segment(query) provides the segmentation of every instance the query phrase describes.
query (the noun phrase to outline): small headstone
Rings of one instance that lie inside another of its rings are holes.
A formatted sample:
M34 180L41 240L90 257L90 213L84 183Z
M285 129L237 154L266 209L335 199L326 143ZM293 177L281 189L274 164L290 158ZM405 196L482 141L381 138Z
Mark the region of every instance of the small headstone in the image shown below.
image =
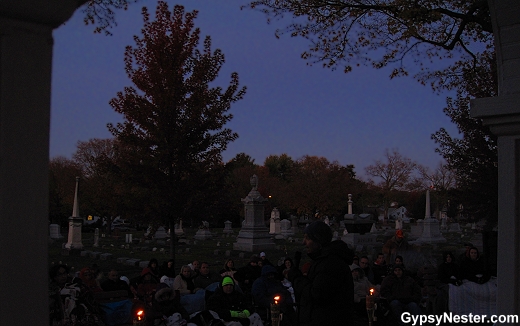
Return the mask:
M53 239L59 239L64 237L61 234L61 230L60 225L56 224L50 224L49 226L49 230L50 238Z
M228 220L224 222L225 228L224 226L223 233L229 236L229 234L233 233L232 226L232 222Z
M125 264L131 266L138 266L138 265L140 261L139 259L129 259L125 261Z
M164 227L163 228L162 226L158 228L154 235L154 238L157 239L164 239L168 237L168 235Z
M95 229L94 238L94 242L93 246L96 247L100 246L99 245L99 228L97 228Z
M220 242L217 242L216 246L219 247L220 246Z
M157 247L153 247L152 250L153 252L157 251Z
M165 248L160 248L159 252L160 251L161 252L165 252ZM188 247L188 249L189 249L189 248Z
M104 253L99 256L100 260L108 260L113 258L113 255L110 253Z

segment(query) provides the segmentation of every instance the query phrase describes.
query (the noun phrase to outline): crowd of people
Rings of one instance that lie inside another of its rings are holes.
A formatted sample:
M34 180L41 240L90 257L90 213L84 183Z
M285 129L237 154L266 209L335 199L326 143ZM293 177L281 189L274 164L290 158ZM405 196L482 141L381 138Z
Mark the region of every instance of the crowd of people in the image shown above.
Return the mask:
M264 252L252 256L246 265L237 268L230 257L218 271L207 262L195 260L184 266L176 274L173 260L166 261L160 266L156 259L151 259L139 276L132 279L120 275L116 269L107 270L106 277L100 282L100 271L93 267L85 267L73 278L67 265L53 265L50 270L50 325L73 325L89 321L94 325L102 325L103 314L95 302L96 292L122 291L132 303L145 309L150 321L155 321L155 325L173 325L185 323L207 324L208 319L219 320L228 325L257 325L269 320L270 309L275 299L283 316L282 325L361 325L367 323L366 300L367 295L375 295L382 307L387 306L395 323L403 310L415 315L421 314L421 279L406 269L404 259L395 248L404 245L401 233L396 233L395 240L401 244L389 251L377 254L372 261L367 255L359 257L341 240L332 240L331 228L320 220L305 227L303 241L309 261L301 266L302 252L296 252L293 259L287 256L279 266L270 262ZM444 253L444 261L438 266L438 278L441 283L459 285L464 280L481 284L487 282L490 276L476 248L468 244L466 252L455 263L455 256L450 252ZM185 303L191 300L203 300L202 312L196 315ZM392 263L386 262L389 254L394 256Z

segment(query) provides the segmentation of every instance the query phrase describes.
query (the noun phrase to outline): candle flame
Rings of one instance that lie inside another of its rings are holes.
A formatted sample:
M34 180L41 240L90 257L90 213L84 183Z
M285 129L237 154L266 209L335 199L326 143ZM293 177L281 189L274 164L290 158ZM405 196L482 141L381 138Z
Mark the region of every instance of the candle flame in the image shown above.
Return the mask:
M373 287L371 290L370 288L370 295L373 295L374 291Z
M279 297L278 295L274 297L274 300L275 304L278 304L279 299L280 301L280 295Z

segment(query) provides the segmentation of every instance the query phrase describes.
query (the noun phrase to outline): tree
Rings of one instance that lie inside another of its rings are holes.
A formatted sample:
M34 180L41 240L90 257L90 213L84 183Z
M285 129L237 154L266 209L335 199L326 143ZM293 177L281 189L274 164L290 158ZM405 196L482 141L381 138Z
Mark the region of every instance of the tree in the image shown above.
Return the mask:
M309 60L309 64L322 61L323 66L334 69L342 65L345 72L351 71L354 65L371 65L376 68L381 68L394 63L398 63L390 77L409 74L404 60L409 56L412 63L419 65L420 71L414 76L423 83L430 81L434 87L443 87L450 86L440 80L459 73L470 62L473 69L478 69L482 57L493 51L493 40L491 19L487 0L440 1L436 0L307 0L300 1L286 0L259 0L250 2L249 7L257 9L266 14L269 20L273 18L283 18L287 14L292 15L294 22L283 29L277 31L277 35L287 33L294 37L299 36L309 39L311 44L309 50L302 53L302 58ZM432 63L436 59L448 59L452 61L451 66L440 70L436 68L430 70L426 62Z
M392 152L386 150L385 155L385 161L377 160L374 165L371 165L365 168L367 175L380 179L380 182L376 184L381 190L383 196L384 218L388 218L388 209L391 198L391 193L395 190L407 190L412 179L412 172L417 168L417 163L408 158L401 155L395 148Z
M127 46L125 53L125 70L136 88L127 87L109 102L115 111L122 114L125 121L116 125L108 124L109 131L116 137L121 155L126 158L118 162L119 169L148 192L151 200L146 204L173 227L173 223L182 218L188 218L190 214L208 208L205 204L214 202L214 192L218 192L213 180L222 176L221 154L229 143L239 136L223 126L233 117L228 112L232 104L242 98L245 93L245 87L239 88L238 73L233 73L228 87L224 90L220 87L212 87L224 62L224 56L220 50L212 51L210 36L205 38L202 51L198 49L200 30L193 27L197 12L185 13L183 6L175 6L171 13L166 3L159 0L155 21L151 21L147 8L143 8L144 26L141 37L135 36L136 47ZM172 232L171 255L174 256L174 233Z
M270 155L266 158L264 162L264 167L268 168L270 176L276 177L280 179L285 181L289 181L293 172L293 169L295 164L293 160L290 156L284 153L279 156L277 155Z
M65 226L67 222L67 218L71 215L73 207L76 177L82 177L82 172L81 167L73 161L61 156L50 159L49 165L49 218L52 223L56 223Z
M78 0L80 5L87 3L87 4L82 11L85 14L84 21L86 25L97 25L94 30L95 33L99 33L103 32L107 35L112 35L109 29L117 25L115 18L115 10L127 10L129 4L139 1L137 0Z

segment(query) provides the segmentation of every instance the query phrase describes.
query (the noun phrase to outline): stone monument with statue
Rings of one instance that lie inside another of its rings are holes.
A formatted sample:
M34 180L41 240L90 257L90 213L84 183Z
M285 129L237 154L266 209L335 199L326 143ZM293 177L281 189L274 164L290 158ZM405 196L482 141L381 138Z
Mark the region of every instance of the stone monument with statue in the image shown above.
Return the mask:
M252 188L248 195L240 201L244 202L245 218L242 227L237 237L237 241L233 245L233 249L250 252L257 252L271 250L275 249L275 244L264 221L264 204L267 200L262 196L258 190L258 177L254 174L250 179L250 181Z

